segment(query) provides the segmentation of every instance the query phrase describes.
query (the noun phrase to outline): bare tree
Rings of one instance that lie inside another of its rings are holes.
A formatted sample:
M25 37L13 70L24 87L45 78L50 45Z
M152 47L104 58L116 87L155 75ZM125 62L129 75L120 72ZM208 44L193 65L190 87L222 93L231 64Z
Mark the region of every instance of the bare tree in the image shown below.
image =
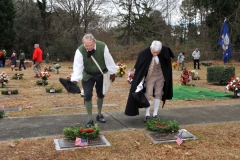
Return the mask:
M106 0L49 0L51 5L55 12L57 12L57 8L61 8L61 9L66 11L71 19L69 19L69 23L71 23L73 32L79 32L80 28L84 28L83 29L80 33L77 34L81 34L81 32L86 33L87 33L89 28L89 24L94 20L97 13L104 10L101 6L106 3Z
M176 0L168 0L168 5L166 5L166 0L111 0L117 11L117 16L119 27L120 28L122 28L119 37L121 39L128 45L132 44L131 43L130 40L134 41L133 37L144 40L146 38L140 37L138 36L141 35L145 35L152 36L148 34L151 33L152 34L157 33L152 29L155 28L156 30L155 23L155 18L162 18L167 19L165 18L169 15L166 15L167 10L169 13L173 10L176 5ZM152 17L150 16L153 11L159 11L162 15L157 17Z

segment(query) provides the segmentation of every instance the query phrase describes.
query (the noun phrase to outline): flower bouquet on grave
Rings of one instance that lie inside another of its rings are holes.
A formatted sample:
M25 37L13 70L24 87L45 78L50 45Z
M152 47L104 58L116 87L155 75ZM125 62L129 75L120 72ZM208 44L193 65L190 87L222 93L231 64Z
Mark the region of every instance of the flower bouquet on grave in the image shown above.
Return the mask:
M57 71L57 74L59 74L59 70L61 67L61 65L57 64L55 64L54 67Z
M196 70L192 70L190 73L190 74L192 78L192 80L200 80L200 76L199 78L198 73Z
M39 76L42 80L48 80L49 76L50 78L50 73L48 72L41 72L40 71Z
M81 127L66 127L63 129L63 133L66 137L74 139L78 137L79 138L81 138L89 140L93 139L99 136L100 132L100 128L96 123L95 125L89 128Z
M166 121L156 118L153 118L149 119L146 123L146 129L152 131L162 133L170 133L178 131L179 127L178 122L176 120L172 121Z
M2 89L9 81L9 79L6 73L3 71L0 75L0 82L2 85Z
M18 94L18 90L17 89L15 90L2 90L1 93L3 95L7 95Z
M191 86L192 87L196 85L192 84L188 83L192 80L192 77L189 71L185 68L182 72L180 79L180 81L182 85Z
M174 61L176 62L172 62L172 65L175 71L176 66L178 66L178 62Z
M55 70L51 68L51 66L46 67L48 66L44 66L44 72L54 72Z
M120 64L118 65L117 76L120 77L121 77L126 74L124 73L127 71L125 71L127 67L126 65Z
M226 87L227 90L234 92L234 98L238 98L240 93L240 81L239 77L236 77L236 74L235 76L231 78Z
M48 81L47 81L50 76L49 72L41 72L40 71L39 76L41 79L36 81L37 85L44 85L42 86L48 85Z
M17 80L22 79L24 74L20 73L22 74L18 73L15 73L12 77L12 79Z

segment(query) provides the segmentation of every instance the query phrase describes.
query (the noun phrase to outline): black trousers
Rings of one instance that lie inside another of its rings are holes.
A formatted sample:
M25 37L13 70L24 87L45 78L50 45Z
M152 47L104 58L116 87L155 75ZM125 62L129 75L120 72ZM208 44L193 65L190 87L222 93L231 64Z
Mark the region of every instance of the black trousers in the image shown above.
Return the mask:
M82 85L84 92L84 101L91 101L92 99L93 93L93 89L95 85L95 87L96 91L98 99L99 98L104 98L104 96L102 92L103 86L103 75L99 75L101 76L94 76L87 81L82 80Z
M194 69L196 69L196 63L198 63L198 69L200 69L199 63L199 59L194 59Z
M3 56L3 60L2 58L3 64L2 62L4 68L5 66L6 57Z
M19 67L20 70L22 65L25 70L26 68L24 64L24 61L20 60Z

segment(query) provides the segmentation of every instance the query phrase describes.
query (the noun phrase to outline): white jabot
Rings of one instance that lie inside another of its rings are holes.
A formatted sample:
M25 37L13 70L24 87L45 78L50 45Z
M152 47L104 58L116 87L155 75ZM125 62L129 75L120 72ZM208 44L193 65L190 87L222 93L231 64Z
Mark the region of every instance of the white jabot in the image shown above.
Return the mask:
M155 56L154 58L156 63L159 64L159 60L158 56Z

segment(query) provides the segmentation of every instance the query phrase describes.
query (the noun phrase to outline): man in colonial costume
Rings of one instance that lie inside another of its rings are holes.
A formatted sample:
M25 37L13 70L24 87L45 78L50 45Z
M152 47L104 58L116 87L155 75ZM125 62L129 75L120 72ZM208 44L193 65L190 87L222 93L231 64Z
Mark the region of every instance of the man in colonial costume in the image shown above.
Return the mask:
M139 53L138 58L134 67L135 68L135 72L126 106L125 114L129 116L134 116L139 115L139 108L142 108L136 100L134 100L133 93L138 92L142 89L145 93L144 94L148 101L150 105L145 107L146 111L144 121L145 123L150 117L150 107L152 103L152 99L154 96L154 108L152 118L158 118L157 115L161 99L163 102L163 107L167 99L172 99L173 95L172 76L172 71L171 58L175 58L170 48L163 46L161 42L154 40L152 44Z
M85 34L82 40L83 44L79 46L75 53L73 68L73 73L71 79L75 84L80 80L82 80L82 85L84 92L84 97L85 105L87 110L88 118L88 122L86 126L88 128L94 125L92 114L92 99L93 93L92 95L93 87L95 86L98 99L97 100L98 114L96 120L102 123L106 122L104 117L101 113L103 102L104 95L103 92L103 75L99 69L97 65L92 58L93 56L96 61L100 67L103 73L110 72L110 78L112 82L115 80L115 74L117 71L118 67L116 66L107 46L104 42L97 41L92 34Z

